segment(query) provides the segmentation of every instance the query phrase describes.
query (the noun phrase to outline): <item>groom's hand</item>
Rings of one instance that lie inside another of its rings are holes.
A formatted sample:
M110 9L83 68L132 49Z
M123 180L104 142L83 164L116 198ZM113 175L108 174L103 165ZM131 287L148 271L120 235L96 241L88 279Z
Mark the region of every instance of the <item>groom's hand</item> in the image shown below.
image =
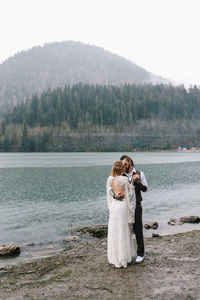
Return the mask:
M137 183L140 178L139 174L135 174L132 179L132 184L135 185L133 184Z
M113 198L117 200L122 201L124 199L125 195L118 193L120 194L114 194Z

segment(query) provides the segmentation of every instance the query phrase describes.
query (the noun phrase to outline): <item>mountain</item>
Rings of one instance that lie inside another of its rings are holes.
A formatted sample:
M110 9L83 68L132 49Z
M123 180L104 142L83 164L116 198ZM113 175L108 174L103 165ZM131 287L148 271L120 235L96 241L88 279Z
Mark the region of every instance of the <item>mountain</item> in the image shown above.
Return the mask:
M80 82L90 84L119 85L123 83L130 83L141 84L153 82L153 84L160 83L166 83L168 82L160 77L156 76L126 59L115 54L113 54L99 47L87 45L79 42L69 41L46 44L42 47L41 46L35 47L27 51L23 51L9 58L0 65L0 118L7 110L11 110L14 106L25 101L27 97L31 97L35 93L39 94L49 88L53 89L57 87L62 87L66 85L72 85Z

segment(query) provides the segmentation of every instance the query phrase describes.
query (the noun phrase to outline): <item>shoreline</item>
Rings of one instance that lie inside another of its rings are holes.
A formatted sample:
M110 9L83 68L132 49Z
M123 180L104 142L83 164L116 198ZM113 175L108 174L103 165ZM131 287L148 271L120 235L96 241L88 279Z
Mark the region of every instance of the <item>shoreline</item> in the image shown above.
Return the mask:
M77 232L77 228L78 229L84 228L84 226L75 226L70 233L58 241L49 243L45 244L41 247L39 244L35 244L31 242L23 244L17 243L21 248L20 255L12 257L0 258L0 269L6 267L18 266L21 264L34 262L40 259L47 258L52 256L57 255L65 248L72 244L77 245L85 244L96 239L92 235L88 234L82 234ZM165 222L159 222L159 227L156 229L147 229L143 228L144 238L152 238L152 234L157 234L161 237L168 236L172 236L181 233L188 233L194 230L200 230L200 223L196 224L189 223L185 223L181 225L169 225ZM77 236L78 240L74 242L72 241L64 242L71 236ZM94 227L99 225L92 225L90 224L85 227ZM99 226L107 226L105 223ZM133 236L134 239L134 233Z
M1 289L0 299L33 299L37 300L52 299L114 299L154 300L158 299L163 300L176 299L200 299L199 271L200 257L200 230L192 230L192 231L159 237L157 238L145 237L145 259L143 263L138 265L133 262L125 269L117 269L108 264L107 257L107 246L106 237L99 239L92 239L84 243L70 243L60 252L50 257L38 259L35 261L14 266L10 266L0 269Z

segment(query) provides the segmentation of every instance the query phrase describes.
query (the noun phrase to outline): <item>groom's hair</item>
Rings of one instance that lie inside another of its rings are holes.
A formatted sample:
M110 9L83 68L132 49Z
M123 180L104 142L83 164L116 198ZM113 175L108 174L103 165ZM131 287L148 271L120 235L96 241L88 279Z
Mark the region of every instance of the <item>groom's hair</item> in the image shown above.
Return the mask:
M134 165L133 161L130 156L126 155L122 155L120 158L121 161L125 159L127 162L131 162L132 167Z
M120 158L121 161L128 157L127 155L122 155Z

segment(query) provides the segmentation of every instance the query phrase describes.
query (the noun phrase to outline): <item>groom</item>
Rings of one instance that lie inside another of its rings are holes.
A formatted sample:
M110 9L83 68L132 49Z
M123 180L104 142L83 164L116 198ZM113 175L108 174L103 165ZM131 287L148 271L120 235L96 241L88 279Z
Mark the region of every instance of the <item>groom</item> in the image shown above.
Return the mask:
M137 254L136 263L141 263L144 259L144 241L143 234L142 213L142 209L141 202L142 200L141 191L146 192L148 187L148 185L145 176L143 172L135 169L134 164L132 160L129 156L125 155L121 155L120 159L125 167L125 172L123 175L128 177L129 182L133 182L132 183L135 187L136 204L135 213L135 222L133 225L134 232L136 237L137 247Z

